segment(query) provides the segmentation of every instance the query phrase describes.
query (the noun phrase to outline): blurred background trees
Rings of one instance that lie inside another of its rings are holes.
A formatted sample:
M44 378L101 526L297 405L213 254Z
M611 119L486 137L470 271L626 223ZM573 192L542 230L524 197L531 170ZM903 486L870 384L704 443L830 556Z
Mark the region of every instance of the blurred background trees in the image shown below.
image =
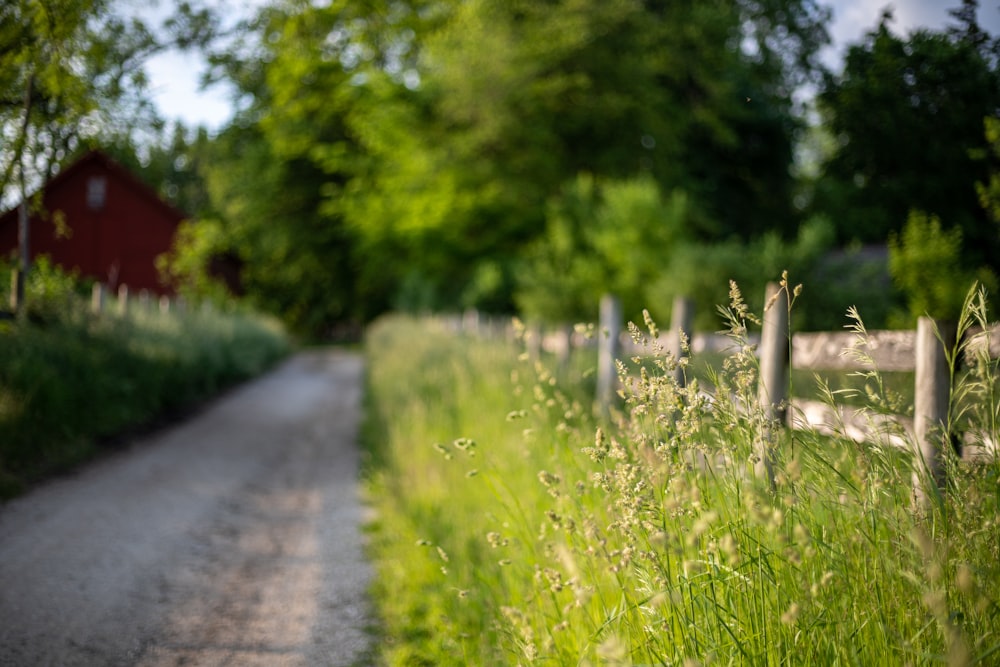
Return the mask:
M977 199L975 184L985 180L998 164L986 154L984 119L995 116L1000 108L1000 71L997 67L996 43L978 28L974 15L960 14L964 22L945 32L919 31L903 39L890 31L890 15L848 52L842 75L827 75L818 99L826 130L834 137L837 148L828 161L817 188L816 208L837 214L838 240L884 241L890 232L900 230L912 209L939 216L950 226L962 228L967 256L1000 267L1000 236Z
M907 280L889 272L888 252L916 258L906 225L912 214L938 220L941 235L960 229L956 261L967 276L998 271L1000 229L989 209L999 157L987 141L985 121L1000 116L1000 78L997 42L976 24L977 2L964 0L945 29L897 35L889 14L848 52L842 71L827 71L819 61L830 13L816 0L602 0L333 0L275 0L222 41L213 16L187 7L172 32L205 49L211 64L208 80L229 82L236 90L238 114L216 135L146 122L124 128L102 120L86 137L114 150L193 217L164 268L185 290L220 295L220 261L229 267L230 289L309 336L324 336L362 324L387 309L432 310L475 308L552 320L592 319L601 291L621 292L630 318L646 307L665 320L673 294L687 293L703 304L699 324L713 328L714 303L725 300L728 278L739 279L751 299L787 267L805 287L798 326L836 328L848 306L857 304L876 326L920 307ZM5 68L4 89L17 100L26 76ZM108 5L94 3L88 21L112 20ZM4 118L5 133L22 117L11 106ZM92 126L67 119L78 133Z

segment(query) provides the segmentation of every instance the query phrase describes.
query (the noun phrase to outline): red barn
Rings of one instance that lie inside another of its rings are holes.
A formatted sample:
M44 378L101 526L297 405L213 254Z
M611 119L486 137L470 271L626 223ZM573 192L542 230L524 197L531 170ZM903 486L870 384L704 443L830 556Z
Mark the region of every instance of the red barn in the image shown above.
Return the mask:
M44 254L65 269L107 284L112 291L125 284L133 291L145 289L160 294L171 294L171 290L161 282L155 263L156 257L170 250L178 224L187 216L159 198L156 192L102 152L92 151L61 171L45 185L43 191L44 215L32 215L30 226L30 248L32 257ZM18 217L16 208L0 217L0 255L14 259L18 253Z

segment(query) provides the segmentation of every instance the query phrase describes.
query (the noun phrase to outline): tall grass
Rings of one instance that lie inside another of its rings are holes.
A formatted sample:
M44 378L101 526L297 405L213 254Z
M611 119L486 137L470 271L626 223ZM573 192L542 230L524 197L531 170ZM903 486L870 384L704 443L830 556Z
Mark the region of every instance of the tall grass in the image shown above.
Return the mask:
M383 662L394 665L503 664L601 665L746 664L994 664L1000 657L1000 470L996 461L971 465L950 460L948 485L933 506L919 511L913 503L912 460L903 452L805 433L780 431L755 411L757 361L745 338L754 319L735 290L725 318L738 350L711 379L711 396L695 378L682 389L672 381L676 359L653 348L623 380L623 400L614 420L594 424L588 398L562 386L545 363L533 363L509 344L462 338L425 322L395 318L379 322L368 337L369 393L367 490L378 517L372 527L372 552L378 573L375 596L385 625ZM996 362L980 357L964 391L995 394ZM774 484L753 474L760 443L771 438ZM968 418L987 428L996 422L995 404L984 399ZM645 330L631 327L637 340L655 340L655 324L647 321ZM986 311L970 300L971 318Z
M165 313L136 307L125 317L111 312L94 317L71 293L64 290L59 298L25 320L0 322L0 498L13 496L38 479L73 466L95 455L110 437L191 406L230 385L259 373L288 352L289 344L278 324L248 313L196 309L186 312Z

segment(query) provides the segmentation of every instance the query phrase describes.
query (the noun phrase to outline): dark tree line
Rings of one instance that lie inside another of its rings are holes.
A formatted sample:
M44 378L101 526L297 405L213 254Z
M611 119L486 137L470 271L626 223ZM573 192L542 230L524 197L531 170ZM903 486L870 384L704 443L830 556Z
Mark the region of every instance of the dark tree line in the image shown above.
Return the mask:
M788 267L804 282L823 280L825 298L804 299L807 318L824 327L853 303L851 277L829 286L829 250L858 243L904 242L903 230L914 212L961 231L960 263L1000 270L1000 234L987 206L998 158L987 142L985 120L998 117L1000 90L997 41L977 24L977 2L965 0L944 29L896 35L890 14L848 50L842 71L825 71L818 61L830 13L815 0L588 0L389 0L337 1L277 0L220 41L217 18L186 6L171 25L176 43L201 45L212 64L207 79L232 83L239 95L239 112L216 136L139 120L126 128L108 121L85 122L86 109L111 109L95 91L66 107L63 129L53 117L4 112L5 137L27 117L32 141L73 130L81 141L109 146L193 216L165 268L186 289L223 298L209 271L223 258L240 273L241 296L312 336L366 321L388 309L456 309L472 307L553 319L589 319L602 290L622 292L632 313L645 305L662 318L671 295L684 291L708 302L724 300L728 277L748 282L747 294ZM3 93L16 101L28 79L21 58L4 70ZM108 5L83 3L84 25L111 20ZM905 296L888 290L873 307L882 316ZM819 90L813 106L798 99L805 83ZM91 37L84 30L73 42L87 54ZM821 146L804 165L800 145ZM854 283L870 283L870 268L861 267ZM129 97L143 100L139 75ZM18 167L6 151L7 170Z

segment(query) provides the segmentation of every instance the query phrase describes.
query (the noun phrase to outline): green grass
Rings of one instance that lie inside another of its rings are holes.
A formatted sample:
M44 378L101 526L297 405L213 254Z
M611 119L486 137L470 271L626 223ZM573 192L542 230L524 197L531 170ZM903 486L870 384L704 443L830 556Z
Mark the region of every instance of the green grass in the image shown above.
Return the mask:
M1000 657L1000 470L996 462L971 466L949 460L949 485L930 507L917 510L912 501L912 462L903 454L807 433L775 431L761 417L738 408L740 397L753 405L756 363L752 356L733 356L710 379L723 390L713 403L697 393L697 382L682 390L671 382L673 359L653 356L629 387L613 421L597 425L586 392L556 380L546 363L533 364L511 344L462 338L430 323L391 317L372 326L367 343L369 366L366 489L377 516L371 527L371 552L378 574L374 592L385 629L381 662L392 665L537 664L565 665L780 664L992 664ZM775 485L753 474L758 444L772 437ZM733 334L740 337L745 317L733 309ZM995 387L995 361L979 381Z
M191 407L235 383L258 374L288 352L288 342L278 324L247 313L197 309L189 312L162 314L157 310L134 309L127 317L109 313L94 317L66 292L56 308L51 305L22 321L0 322L0 498L15 496L35 481L70 468L98 454L115 436Z

